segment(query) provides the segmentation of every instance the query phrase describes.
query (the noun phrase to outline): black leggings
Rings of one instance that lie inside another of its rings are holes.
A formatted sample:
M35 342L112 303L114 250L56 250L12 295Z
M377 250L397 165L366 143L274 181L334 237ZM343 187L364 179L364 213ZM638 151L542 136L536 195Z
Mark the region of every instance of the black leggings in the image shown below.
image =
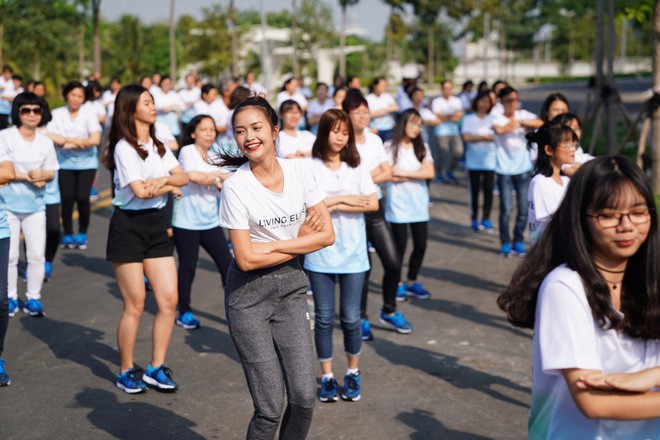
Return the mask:
M178 309L182 314L191 310L190 304L191 298L191 288L195 275L200 245L212 258L221 274L223 287L226 283L227 272L232 260L222 228L218 227L208 230L190 230L173 227L174 241L179 258L178 279Z
M402 261L405 253L408 235L408 226L410 226L413 242L413 250L409 262L409 266L407 278L411 281L415 281L421 268L427 245L428 229L428 222L419 222L415 223L400 223L402 224L392 223L391 225L398 251Z
M60 203L55 204L50 204L46 205L46 247L45 258L47 262L53 262L60 243L61 230L60 219Z
M73 235L73 221L72 219L74 202L77 206L79 217L79 233L86 233L88 228L90 219L91 205L89 199L92 186L96 173L96 169L76 170L67 170L59 169L59 183L61 198L62 224L65 235Z
M489 220L493 199L493 191L495 176L495 171L473 170L468 170L469 176L470 196L471 220L478 220L479 200L479 193L482 189L484 196L483 215L481 220Z
M369 212L365 213L367 237L368 241L372 243L381 261L384 273L382 281L383 309L383 313L390 314L396 312L396 297L397 287L400 280L401 262L392 231L389 223L385 220L383 207L379 200L379 210L374 212ZM361 304L361 317L366 320L367 317L366 310L369 279L371 268L366 272L362 293ZM371 256L369 253L370 267L371 267Z

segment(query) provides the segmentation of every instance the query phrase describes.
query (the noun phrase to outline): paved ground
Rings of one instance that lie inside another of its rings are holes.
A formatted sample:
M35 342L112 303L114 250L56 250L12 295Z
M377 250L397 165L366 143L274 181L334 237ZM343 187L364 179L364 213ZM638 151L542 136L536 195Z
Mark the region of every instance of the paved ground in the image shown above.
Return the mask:
M59 251L52 282L44 286L43 299L47 315L39 319L19 314L11 319L4 356L13 385L0 390L1 438L6 439L96 439L115 438L242 439L252 410L243 374L226 327L220 278L207 254L202 254L193 293L193 305L204 326L196 331L186 331L176 326L167 360L182 388L175 394L164 394L153 391L137 396L126 395L112 384L118 368L115 334L122 304L110 265L103 258L110 210L99 205L93 216L88 251ZM438 439L525 438L530 389L530 333L511 328L494 302L518 261L497 258L497 237L474 233L469 229L465 187L433 186L432 221L422 280L433 294L431 300L402 303L400 309L416 327L411 335L400 335L374 324L375 341L364 344L362 360L363 399L359 402L317 405L310 438L377 439ZM150 329L156 304L149 296L138 338L135 360L145 367L150 354ZM380 265L376 262L371 284L369 311L376 318L380 304L379 285ZM346 361L337 355L336 374L342 377ZM340 330L335 331L335 353L342 353ZM25 285L19 284L19 292L22 296ZM99 182L107 182L107 174Z

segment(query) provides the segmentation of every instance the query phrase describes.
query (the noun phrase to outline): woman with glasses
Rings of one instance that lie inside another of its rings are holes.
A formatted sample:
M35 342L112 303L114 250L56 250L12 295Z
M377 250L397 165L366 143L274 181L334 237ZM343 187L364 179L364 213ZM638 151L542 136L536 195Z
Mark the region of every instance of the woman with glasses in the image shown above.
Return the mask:
M654 197L646 176L632 161L622 156L608 156L595 159L583 165L571 180L564 199L539 241L516 271L507 289L497 300L512 324L534 330L533 342L532 391L528 438L533 439L657 439L660 432L660 336L660 281L658 271L658 221Z
M536 164L537 173L531 180L528 190L528 223L531 243L535 243L538 239L561 203L569 183L569 178L561 174L562 166L574 164L575 158L575 153L579 145L577 136L573 130L566 125L556 122L547 122L538 131L527 134L528 142L538 144L539 152Z
M10 242L8 275L9 316L14 316L19 307L17 289L17 266L22 232L26 247L27 271L27 283L26 300L23 304L22 311L29 316L41 316L45 312L40 300L45 271L46 225L45 187L48 182L53 180L59 167L53 141L36 129L47 123L49 115L45 111L45 104L43 100L32 93L21 93L15 99L12 106L12 116L15 126L2 132L0 136L0 144L14 164L15 180L0 190L6 208L10 232Z

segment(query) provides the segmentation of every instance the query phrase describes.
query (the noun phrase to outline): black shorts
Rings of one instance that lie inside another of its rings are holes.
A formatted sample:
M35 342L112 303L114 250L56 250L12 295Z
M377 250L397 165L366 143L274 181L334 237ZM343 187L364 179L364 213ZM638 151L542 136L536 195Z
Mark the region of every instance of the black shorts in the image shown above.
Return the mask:
M106 251L106 260L114 262L141 262L145 259L173 256L173 246L167 235L167 228L163 214L160 209L134 210L124 210L115 208L110 221Z

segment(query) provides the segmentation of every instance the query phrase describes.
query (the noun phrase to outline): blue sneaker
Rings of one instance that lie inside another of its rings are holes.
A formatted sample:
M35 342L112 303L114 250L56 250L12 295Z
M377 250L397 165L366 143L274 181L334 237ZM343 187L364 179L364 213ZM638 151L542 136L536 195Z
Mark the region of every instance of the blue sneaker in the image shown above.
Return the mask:
M478 221L479 220L472 220L471 225L471 229L475 232L477 232L481 230L480 225Z
M151 291L152 289L152 288L148 279L146 275L144 277L145 288L147 291Z
M524 257L527 253L526 248L524 242L515 242L512 250L513 254L520 257Z
M396 301L401 302L407 301L406 288L406 283L402 283L398 285L397 290L396 297Z
M368 247L368 252L374 254L372 253L376 253L376 249L375 248L371 242L369 242L367 243Z
M0 387L10 385L11 382L9 377L4 368L6 362L4 360L0 359Z
M412 333L413 327L405 318L401 312L397 311L390 315L387 314L381 311L380 316L380 323L393 327L397 332L405 334Z
M445 180L443 176L437 176L433 181L436 183L441 184L445 183Z
M90 191L90 195L89 198L90 202L94 202L98 200L99 200L99 195L97 191L93 186Z
M44 280L45 282L49 282L52 277L53 267L53 263L51 262L46 261L45 264L45 271Z
M153 368L149 362L146 372L142 375L142 379L145 383L163 391L174 391L178 389L178 385L173 381L171 377L173 373L165 364Z
M338 385L337 381L333 378L327 378L321 380L321 387L319 395L319 400L322 402L336 402L338 399Z
M374 339L373 335L371 330L369 321L366 319L364 317L361 321L362 337L361 337L363 341L369 341Z
M406 285L405 289L407 295L415 298L424 300L430 298L430 293L424 289L421 283L416 282Z
M76 247L76 248L80 250L83 250L87 249L87 234L85 233L77 233L74 238Z
M504 243L501 245L501 249L499 254L500 256L505 258L509 258L511 254L511 245L508 243Z
M180 312L177 316L175 323L183 328L188 330L197 329L200 327L200 321L195 317L191 311L188 311L182 314Z
M22 310L24 313L33 317L40 317L44 315L44 311L42 303L38 300L34 299L30 299L24 302Z
M131 368L123 373L119 374L116 382L116 386L121 389L127 393L132 394L142 393L147 390L147 386L141 378L144 370L137 368Z
M493 234L495 231L494 227L491 221L487 219L484 219L480 224L480 230L482 230L486 232L486 233Z
M354 374L347 374L344 379L344 386L341 393L342 400L353 401L359 401L361 396L360 395L360 373L358 372Z
M18 312L19 308L19 304L17 299L11 299L11 297L8 301L8 316L13 317Z
M452 185L456 185L458 184L458 180L453 173L449 172L448 171L445 175L444 180L448 183Z
M73 235L63 235L61 243L61 247L64 249L75 249L76 247L76 243L75 239Z

